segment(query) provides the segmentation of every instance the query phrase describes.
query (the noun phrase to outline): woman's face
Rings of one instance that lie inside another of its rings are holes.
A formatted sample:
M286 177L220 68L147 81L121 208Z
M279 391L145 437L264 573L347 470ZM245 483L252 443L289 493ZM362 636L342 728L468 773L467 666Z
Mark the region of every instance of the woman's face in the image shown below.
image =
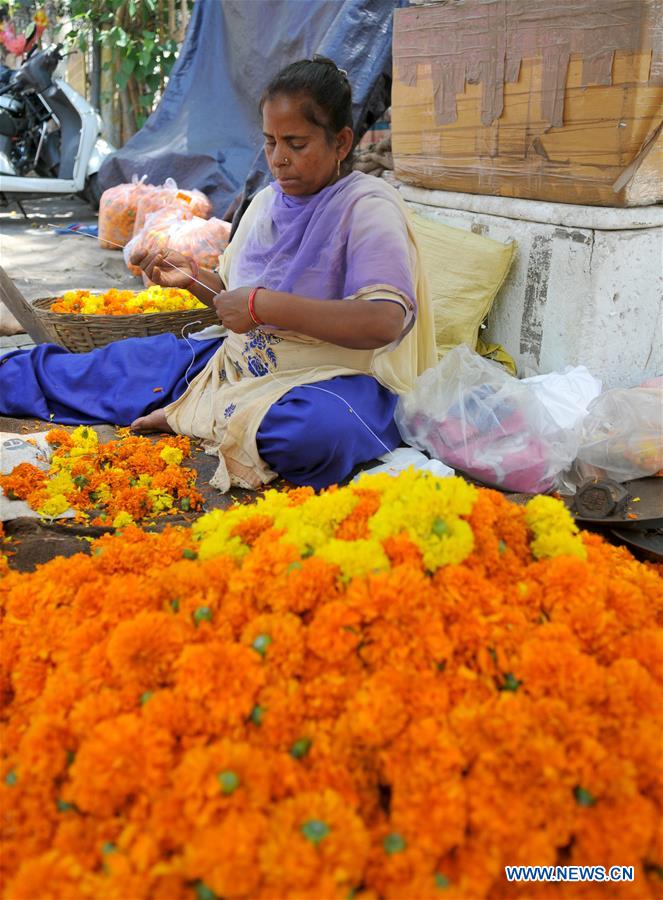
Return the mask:
M263 104L263 131L265 139L265 155L271 171L284 193L295 196L302 196L316 193L337 178L338 161L343 161L351 150L353 135L351 128L344 128L335 138L331 145L324 129L308 121L302 113L302 96L277 95Z

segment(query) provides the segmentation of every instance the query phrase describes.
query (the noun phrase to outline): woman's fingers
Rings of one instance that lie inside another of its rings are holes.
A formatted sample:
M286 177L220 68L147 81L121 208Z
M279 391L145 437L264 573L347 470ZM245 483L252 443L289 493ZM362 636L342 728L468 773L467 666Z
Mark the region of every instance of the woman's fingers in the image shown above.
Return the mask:
M167 287L186 287L191 282L192 272L188 259L181 254L168 250L164 251L148 252L137 250L131 255L130 262L141 269L152 282Z
M130 262L141 269L150 278L152 278L152 271L159 253L152 253L140 250L136 250L130 257Z

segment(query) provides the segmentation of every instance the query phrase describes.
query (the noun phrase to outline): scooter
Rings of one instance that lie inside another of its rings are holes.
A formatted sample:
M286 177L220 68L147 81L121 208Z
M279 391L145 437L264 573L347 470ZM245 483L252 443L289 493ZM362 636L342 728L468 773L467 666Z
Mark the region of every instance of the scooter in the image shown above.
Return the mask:
M97 174L103 162L116 149L101 137L102 119L86 100L62 79L52 77L60 60L62 43L40 51L33 50L16 71L0 65L0 203L16 202L25 216L21 200L59 194L80 194L96 210L101 194Z

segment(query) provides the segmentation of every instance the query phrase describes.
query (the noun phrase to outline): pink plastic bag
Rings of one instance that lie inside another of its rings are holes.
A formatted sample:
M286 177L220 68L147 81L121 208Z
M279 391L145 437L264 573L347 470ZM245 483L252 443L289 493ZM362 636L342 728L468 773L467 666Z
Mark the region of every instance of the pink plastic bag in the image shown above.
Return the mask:
M418 379L412 392L399 398L395 417L400 433L406 442L454 468L488 484L512 491L527 493L545 493L559 486L562 473L574 459L578 444L578 429L560 427L530 386L513 377L497 363L484 359L464 344L449 352L434 368L429 369Z

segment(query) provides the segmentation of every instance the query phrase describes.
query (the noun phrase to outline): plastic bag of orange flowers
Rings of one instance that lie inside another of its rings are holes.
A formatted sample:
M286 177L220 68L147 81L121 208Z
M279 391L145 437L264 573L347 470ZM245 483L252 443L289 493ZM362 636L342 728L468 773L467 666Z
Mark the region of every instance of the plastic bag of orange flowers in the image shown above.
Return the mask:
M144 227L149 214L159 210L167 209L187 211L192 215L207 219L211 216L213 209L210 200L199 190L190 190L178 189L177 183L171 178L167 178L163 185L156 186L150 185L148 190L140 195L137 206L133 234L137 235Z
M98 224L99 228L99 243L102 248L112 250L121 249L131 238L134 232L137 204L140 196L154 186L145 184L146 174L140 179L134 174L131 182L119 184L104 191L100 200Z
M193 259L200 267L211 269L217 266L219 256L227 246L231 224L214 217L208 220L192 215L186 210L165 209L148 215L144 228L125 246L123 253L128 267L132 274L143 275L143 281L148 286L153 283L138 268L129 262L132 253L136 250L148 252L169 248L178 251L188 258Z

